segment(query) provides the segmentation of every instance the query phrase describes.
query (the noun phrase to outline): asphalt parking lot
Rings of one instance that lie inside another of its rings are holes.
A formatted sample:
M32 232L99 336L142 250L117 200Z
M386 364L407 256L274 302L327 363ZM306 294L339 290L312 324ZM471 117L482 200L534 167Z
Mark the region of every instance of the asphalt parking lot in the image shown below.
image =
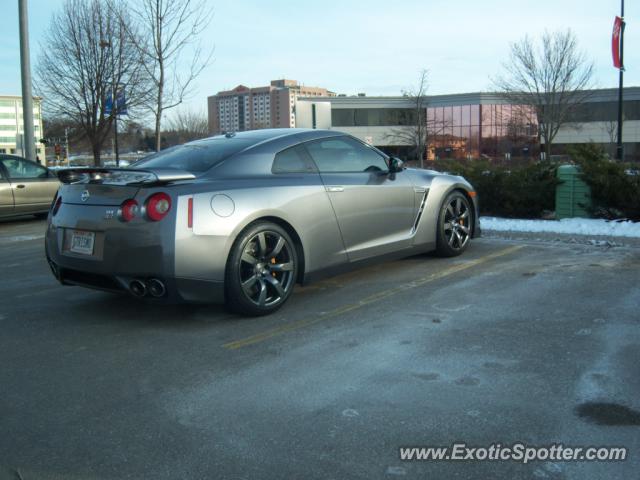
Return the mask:
M43 253L43 220L0 221L0 460L0 477L22 479L227 478L231 479L472 478L626 479L638 477L640 444L640 249L485 239L475 240L466 255L452 260L421 256L375 266L298 289L289 303L274 316L252 319L237 317L216 306L152 306L127 297L58 285L48 270ZM445 446L457 441L477 446L523 442L534 445L626 446L630 457L624 462L424 462L400 461L399 446Z

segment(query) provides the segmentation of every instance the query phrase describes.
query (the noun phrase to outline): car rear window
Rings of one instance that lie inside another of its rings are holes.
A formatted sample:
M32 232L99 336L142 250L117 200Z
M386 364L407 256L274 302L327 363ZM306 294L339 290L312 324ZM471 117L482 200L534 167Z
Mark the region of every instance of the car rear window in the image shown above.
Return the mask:
M256 143L256 139L242 139L221 137L212 139L202 142L181 145L166 149L146 157L130 165L131 168L173 168L187 171L196 174L204 172L231 156Z

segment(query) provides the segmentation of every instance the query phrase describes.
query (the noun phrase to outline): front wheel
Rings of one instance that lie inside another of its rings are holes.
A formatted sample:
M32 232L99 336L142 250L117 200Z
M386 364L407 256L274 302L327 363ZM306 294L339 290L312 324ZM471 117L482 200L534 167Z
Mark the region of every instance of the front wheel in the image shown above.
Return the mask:
M438 220L437 243L437 252L439 256L450 257L459 255L467 249L470 240L472 229L472 210L469 202L465 195L458 191L455 191L447 196L441 207Z
M246 228L234 242L227 265L225 279L228 307L239 313L254 316L270 314L280 308L290 296L293 290L298 270L298 261L295 246L287 232L278 225L270 222L260 222Z

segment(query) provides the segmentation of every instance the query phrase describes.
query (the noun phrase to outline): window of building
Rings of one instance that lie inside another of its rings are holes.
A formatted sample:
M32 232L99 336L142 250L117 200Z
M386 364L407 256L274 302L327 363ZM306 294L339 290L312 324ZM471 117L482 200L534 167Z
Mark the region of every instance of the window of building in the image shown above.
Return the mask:
M332 125L336 127L347 126L355 126L355 109L332 109L331 113L332 119Z
M416 113L414 109L406 108L388 108L372 109L332 109L332 125L337 126L393 126L416 125Z
M332 173L330 172L365 172L382 171L387 169L387 165L384 157L371 147L363 144L349 137L339 137L319 140L307 143L306 147L317 166L320 172Z
M569 115L569 121L574 122L582 122L597 121L606 122L617 121L617 117L618 105L617 101L611 101L609 102L588 102L574 107ZM625 120L640 120L640 100L629 100L624 102L623 107L623 112Z

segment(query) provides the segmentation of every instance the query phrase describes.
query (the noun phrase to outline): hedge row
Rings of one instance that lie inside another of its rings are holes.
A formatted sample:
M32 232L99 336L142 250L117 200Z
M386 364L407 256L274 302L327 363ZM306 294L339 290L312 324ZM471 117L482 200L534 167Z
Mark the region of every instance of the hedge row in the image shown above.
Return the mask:
M556 177L558 163L547 161L538 161L521 164L503 163L499 164L486 160L457 160L446 159L435 161L432 168L436 170L461 175L471 182L479 195L481 214L505 217L530 218L539 218L555 210L555 190L559 182ZM570 151L572 161L580 167L582 179L590 186L592 194L592 205L590 212L594 217L611 218L626 218L640 221L640 169L638 165L627 164L611 160L602 148L593 144L578 145Z
M610 160L602 148L592 144L586 144L575 147L570 151L573 161L581 168L581 178L591 187L592 205L591 212L595 217L610 218L626 218L640 221L640 166Z
M439 160L434 163L434 169L463 176L473 185L479 197L481 214L495 216L525 218L539 218L547 211L553 211L555 207L555 189L558 182L556 177L557 164L545 161L518 165L497 165L486 160L471 160L467 161L445 160Z

